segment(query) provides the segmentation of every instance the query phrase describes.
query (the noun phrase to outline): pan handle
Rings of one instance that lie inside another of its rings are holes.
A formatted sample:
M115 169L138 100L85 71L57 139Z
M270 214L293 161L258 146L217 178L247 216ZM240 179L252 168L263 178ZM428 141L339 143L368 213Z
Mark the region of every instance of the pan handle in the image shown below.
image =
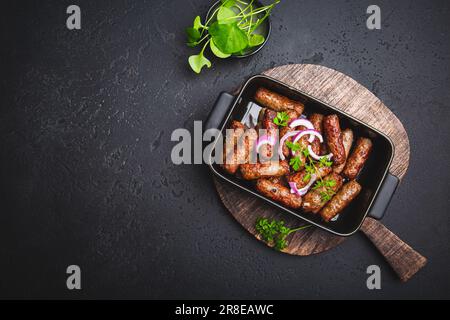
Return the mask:
M218 130L226 115L229 111L235 96L232 95L226 92L222 92L217 99L205 123L204 128L205 131L214 128Z
M399 183L399 179L395 176L388 172L376 197L368 214L371 217L379 220L383 217L386 210Z

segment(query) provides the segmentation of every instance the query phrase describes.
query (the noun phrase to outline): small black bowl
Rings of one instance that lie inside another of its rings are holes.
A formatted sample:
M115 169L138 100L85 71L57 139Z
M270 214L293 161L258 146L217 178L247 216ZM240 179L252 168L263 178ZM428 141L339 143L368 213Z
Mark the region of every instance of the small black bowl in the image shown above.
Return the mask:
M241 55L237 54L233 54L229 57L238 58L245 58L255 54L261 50L267 42L270 36L271 32L271 26L270 17L268 16L261 24L258 28L260 32L260 34L264 36L265 38L264 42L260 45L256 47L248 49L248 50L245 54ZM208 11L206 17L205 22L209 19L211 15L214 11L221 3L221 1L218 1L212 5ZM264 7L262 3L258 1L254 1L254 3L258 8L260 7Z

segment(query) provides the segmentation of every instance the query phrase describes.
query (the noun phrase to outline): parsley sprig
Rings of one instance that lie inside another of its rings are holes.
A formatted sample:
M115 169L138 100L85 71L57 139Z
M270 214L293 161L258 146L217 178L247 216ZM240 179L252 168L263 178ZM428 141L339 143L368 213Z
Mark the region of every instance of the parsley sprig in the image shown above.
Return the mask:
M288 125L289 117L289 115L285 112L277 112L277 116L275 117L273 121L276 125L280 126L285 127Z
M304 165L299 156L292 157L289 163L295 171L297 171L304 166L306 174L303 179L304 182L308 182L311 178L314 173L319 177L319 181L317 181L313 189L317 189L321 188L325 190L320 191L320 194L323 201L329 201L335 193L332 189L336 184L336 181L332 180L323 180L319 173L318 166L319 168L326 167L332 167L333 162L326 157L321 157L319 161L315 161L311 156L308 149L303 147L298 143L294 143L287 140L286 146L294 152L300 151L306 159Z
M277 250L281 250L285 249L288 245L288 241L286 239L287 236L294 232L311 227L311 225L307 225L292 229L285 226L284 220L274 220L276 219L270 221L266 218L258 218L256 222L255 228L262 238L264 240L270 245L272 246Z
M295 171L298 171L302 166L303 168L303 163L299 156L295 156L290 159L289 164Z
M316 190L320 188L325 189L319 192L323 202L328 201L329 201L335 193L332 189L336 184L337 183L335 180L332 179L328 180L323 180L317 181L313 189Z

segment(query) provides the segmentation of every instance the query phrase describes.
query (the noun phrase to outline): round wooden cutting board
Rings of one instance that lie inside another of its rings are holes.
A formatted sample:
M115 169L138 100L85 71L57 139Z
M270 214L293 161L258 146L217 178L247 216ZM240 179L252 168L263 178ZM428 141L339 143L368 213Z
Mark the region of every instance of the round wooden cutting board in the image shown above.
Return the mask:
M263 74L279 80L290 86L307 93L331 105L348 113L383 132L391 138L395 146L395 155L389 171L401 180L408 169L410 150L408 136L400 120L372 93L366 88L351 78L339 72L323 66L306 64L295 64L277 67L266 71ZM246 193L224 181L214 178L216 188L223 203L233 216L245 229L258 238L254 227L257 217L284 220L287 226L296 227L305 224L302 220L281 212L263 201ZM283 252L295 255L305 256L326 251L342 243L346 238L333 235L316 227L311 227L294 233L288 237L289 245ZM375 221L367 217L366 221Z

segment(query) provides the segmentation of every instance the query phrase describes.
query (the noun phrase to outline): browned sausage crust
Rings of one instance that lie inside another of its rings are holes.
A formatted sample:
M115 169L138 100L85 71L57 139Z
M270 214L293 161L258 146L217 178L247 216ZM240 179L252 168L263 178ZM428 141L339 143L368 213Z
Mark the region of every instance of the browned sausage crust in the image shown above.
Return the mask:
M285 175L289 173L289 164L285 161L271 161L271 162L251 164L242 164L240 167L240 171L243 179L248 180L255 180L261 178L275 177L279 177Z
M283 111L292 110L296 112L296 113L300 115L303 113L304 107L303 103L295 101L264 88L259 88L255 94L255 98L256 102L263 106L271 109L277 111Z
M309 183L310 179L305 179L305 177L309 174L304 170L299 172L288 175L286 178L288 182L295 182L298 189L300 189L304 187ZM322 178L331 173L332 169L329 167L323 166L325 167L318 167L316 172L317 178L318 179Z
M307 212L311 212L315 213L319 212L322 208L328 201L323 199L322 194L325 192L331 195L335 194L343 185L343 177L333 172L327 176L322 180L325 182L334 181L335 184L331 187L327 188L324 186L311 190L304 196L302 208Z
M333 155L333 160L334 164L338 165L344 163L345 159L345 150L343 144L340 125L338 116L334 114L335 115L329 115L324 117L323 127L327 141L328 148Z
M269 198L284 205L284 206L296 209L301 208L302 202L302 198L295 194L290 194L290 189L284 186L280 183L272 180L266 179L259 179L256 184L256 188L260 193Z
M348 159L353 142L354 136L353 137L353 132L350 128L346 129L342 132L342 137L345 153L346 158ZM343 170L345 166L346 162L344 161L345 162L339 165L333 165L333 171L340 174Z
M322 219L327 222L343 211L348 205L360 192L362 188L360 184L354 180L353 180L345 184L337 193L325 206L320 212Z
M244 133L245 125L240 122L233 120L229 128L234 131L227 131L224 138L223 158L223 162L221 165L223 169L227 172L231 174L235 174L239 167L238 155L236 150L240 136Z
M354 150L348 159L345 167L343 173L349 180L355 179L363 167L370 154L373 145L371 140L367 138L361 137L357 140Z
M313 125L315 130L322 134L323 130L323 120L324 116L321 114L313 113L309 118L310 121ZM322 154L321 153L321 145L320 141L317 138L311 143L311 147L314 152L318 155Z
M277 116L277 112L266 108L263 113L262 120L261 124L263 129L277 129L278 127L274 122L274 120Z

